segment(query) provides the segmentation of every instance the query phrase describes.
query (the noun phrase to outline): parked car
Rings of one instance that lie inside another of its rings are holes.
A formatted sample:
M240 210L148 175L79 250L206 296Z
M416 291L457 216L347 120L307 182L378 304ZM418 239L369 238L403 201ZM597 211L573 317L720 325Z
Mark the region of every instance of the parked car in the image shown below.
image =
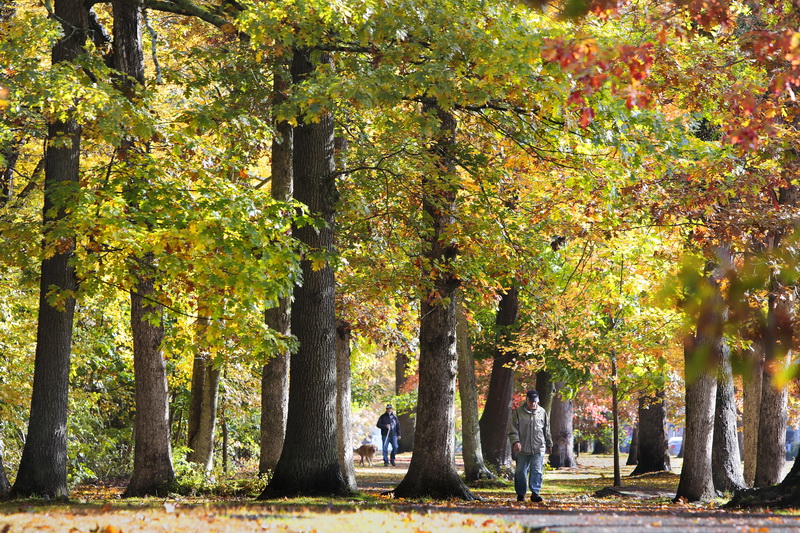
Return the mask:
M682 437L673 437L668 440L668 450L671 455L676 456L680 453L682 446Z

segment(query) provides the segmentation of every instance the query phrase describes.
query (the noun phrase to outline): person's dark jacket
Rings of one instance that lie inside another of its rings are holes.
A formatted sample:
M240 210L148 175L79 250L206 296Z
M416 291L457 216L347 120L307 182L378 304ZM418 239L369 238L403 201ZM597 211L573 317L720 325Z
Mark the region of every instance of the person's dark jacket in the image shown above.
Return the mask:
M376 425L381 429L381 435L382 439L386 439L387 433L391 432L398 437L402 436L399 421L396 415L393 413L384 413L380 416ZM387 431L386 425L388 424L390 427Z

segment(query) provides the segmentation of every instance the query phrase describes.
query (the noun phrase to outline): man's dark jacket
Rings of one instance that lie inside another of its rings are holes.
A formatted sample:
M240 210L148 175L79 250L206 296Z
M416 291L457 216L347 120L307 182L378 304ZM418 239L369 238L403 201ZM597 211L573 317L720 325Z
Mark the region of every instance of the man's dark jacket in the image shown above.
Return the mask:
M381 434L382 440L386 438L388 431L399 437L401 436L401 430L397 416L393 413L384 413L380 416L376 425L381 429ZM387 431L386 426L387 424L391 426Z

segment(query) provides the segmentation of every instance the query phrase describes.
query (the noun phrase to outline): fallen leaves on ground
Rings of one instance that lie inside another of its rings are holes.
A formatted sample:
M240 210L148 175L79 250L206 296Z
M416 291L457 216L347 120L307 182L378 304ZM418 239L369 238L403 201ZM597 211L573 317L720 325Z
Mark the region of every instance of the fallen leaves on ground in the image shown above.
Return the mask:
M408 464L407 459L394 467L372 467L356 468L361 493L351 498L299 498L265 502L254 501L257 493L240 497L175 496L167 499L121 499L126 480L81 485L73 490L69 504L54 504L38 501L0 503L0 533L11 531L52 531L68 533L94 533L242 531L325 532L391 531L395 533L470 531L520 532L530 528L520 525L533 516L574 516L576 524L584 527L630 517L653 528L667 527L673 517L690 518L722 525L756 515L743 511L720 510L719 506L724 500L708 504L672 503L679 478L674 472L622 478L621 495L611 491L609 497L595 498L594 493L613 484L608 465L596 459L586 460L580 467L546 472L542 503L517 502L512 483L487 484L472 490L482 501L409 501L394 499L387 492L402 480ZM785 523L786 515L759 514L751 531L768 531Z

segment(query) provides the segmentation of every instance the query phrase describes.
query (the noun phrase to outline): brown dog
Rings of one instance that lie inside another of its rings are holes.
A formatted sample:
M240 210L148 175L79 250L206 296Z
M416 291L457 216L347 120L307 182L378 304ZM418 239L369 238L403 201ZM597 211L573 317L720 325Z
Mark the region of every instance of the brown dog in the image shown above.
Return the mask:
M358 448L354 449L354 453L360 455L360 463L363 467L365 459L366 459L370 467L372 466L374 456L377 451L377 446L373 444L363 444Z

